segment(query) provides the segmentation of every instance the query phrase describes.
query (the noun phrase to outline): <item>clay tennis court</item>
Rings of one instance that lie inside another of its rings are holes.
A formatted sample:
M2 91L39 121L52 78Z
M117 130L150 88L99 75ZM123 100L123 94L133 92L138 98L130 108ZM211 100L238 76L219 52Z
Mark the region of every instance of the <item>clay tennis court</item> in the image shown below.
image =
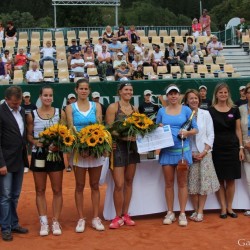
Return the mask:
M21 225L28 228L30 232L26 235L19 235L15 234L13 242L6 242L0 241L0 250L25 250L29 249L36 250L49 250L53 249L68 250L82 249L89 250L135 250L145 250L149 249L156 250L166 249L177 250L182 249L189 250L204 249L221 250L250 249L250 218L244 216L241 211L236 211L240 214L238 219L228 218L224 220L218 217L219 211L206 211L205 219L202 223L189 222L188 226L184 228L179 226L177 222L171 225L166 226L162 225L162 220L165 214L157 214L144 216L134 217L137 224L133 227L124 226L116 230L112 230L108 229L110 221L102 221L106 228L104 232L98 232L91 228L91 203L89 186L87 185L85 192L85 213L87 221L85 232L78 234L74 231L78 219L74 201L74 173L64 173L63 188L64 202L62 214L60 222L64 233L60 236L54 236L50 233L48 237L40 237L38 233L40 228L37 211L35 203L35 195L33 177L31 172L24 175L24 182L21 197L18 208L20 221ZM49 217L51 222L51 191L50 184L48 181L47 188L47 199L49 206ZM101 185L101 199L100 216L102 219L102 213L106 187Z

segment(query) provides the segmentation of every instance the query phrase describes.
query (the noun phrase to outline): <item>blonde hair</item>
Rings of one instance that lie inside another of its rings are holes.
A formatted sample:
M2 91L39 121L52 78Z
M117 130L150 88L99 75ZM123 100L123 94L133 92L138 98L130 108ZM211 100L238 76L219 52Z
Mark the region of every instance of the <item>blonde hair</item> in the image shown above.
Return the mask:
M183 96L183 100L184 104L188 106L188 97L190 93L192 93L198 97L199 101L198 107L200 106L201 102L202 102L201 97L199 93L196 89L188 89L185 93L184 98Z
M229 87L226 83L221 83L217 84L214 90L212 101L212 106L216 106L214 105L218 104L218 98L216 96L217 94L221 89L226 88L228 92L228 98L226 102L227 106L231 108L234 107L235 107L235 105L232 100L231 95L231 93Z

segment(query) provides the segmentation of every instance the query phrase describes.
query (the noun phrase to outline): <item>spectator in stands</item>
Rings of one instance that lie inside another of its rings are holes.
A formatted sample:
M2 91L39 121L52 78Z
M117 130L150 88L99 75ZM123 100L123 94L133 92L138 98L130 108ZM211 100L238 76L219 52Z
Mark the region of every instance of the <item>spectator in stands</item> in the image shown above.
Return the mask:
M102 113L102 118L104 122L106 120L104 120L106 113L106 107L101 103L100 102L100 93L98 92L93 92L91 96L92 96L92 101L96 102L94 103L99 103L101 105Z
M193 36L196 38L201 35L202 35L202 29L201 25L195 17L192 22L192 28Z
M17 32L16 28L13 23L14 22L10 21L7 23L7 27L5 31L5 38L6 42L8 40L12 40L16 41L17 40L16 35L17 37Z
M133 45L130 43L132 42L128 40L126 43L126 45L123 45L122 48L122 53L126 55L126 52L127 54L129 50L129 46Z
M136 70L133 72L132 79L135 80L142 80L144 79L143 66L144 65L138 65Z
M152 57L152 53L151 55L150 51L148 47L145 47L143 52L142 55L143 66L149 66L151 65Z
M101 76L105 78L108 75L113 75L111 60L111 56L109 52L107 52L107 44L102 44L102 52L99 52L97 58L98 64L97 68L98 72Z
M164 59L164 55L162 51L161 52L160 47L159 45L155 45L155 48L153 53L152 54L152 65L154 69L155 72L157 72L157 67L160 66L164 66L166 65L163 60Z
M91 49L94 50L94 45L90 43L92 42L88 39L87 38L84 42L84 44L83 44L81 49L82 53L83 56L84 54L87 50L88 46L89 47L93 48Z
M197 52L197 48L193 41L193 38L192 37L188 37L186 43L184 47L184 50L188 52L189 55L187 59L187 64L193 63L197 64L201 63L200 62L199 56Z
M177 55L178 61L181 61L185 63L183 64L187 64L187 59L189 56L188 52L184 50L184 45L185 44L181 43L179 45L179 52L178 50Z
M111 58L112 58L117 55L115 54L118 53L122 48L121 43L117 41L117 37L113 36L115 37L112 37L111 41L113 41L109 44L109 48L108 46L110 52Z
M132 62L134 61L134 58L136 54L135 47L134 45L129 45L128 49L129 49L127 54L126 52L126 60L128 65L131 66L132 66Z
M247 86L240 86L239 89L240 99L235 102L235 104L239 107L244 104L248 103L248 100L245 93L246 87Z
M94 48L94 52L97 58L98 54L98 53L102 52L102 46L104 43L103 42L103 38L101 37L98 38L98 42L99 43L95 44Z
M47 41L46 43L46 47L43 47L40 52L43 53L43 56L41 60L40 61L40 68L43 68L44 61L53 61L54 66L55 68L56 60L53 55L53 53L56 53L56 51L52 46L51 41Z
M84 61L80 54L80 52L76 52L74 55L73 59L71 61L71 69L75 76L76 77L83 77L84 75Z
M0 40L4 40L5 30L5 29L2 22L0 22Z
M211 100L207 98L207 87L205 85L201 85L199 88L199 94L201 98L201 102L200 107L201 109L208 110L208 108L212 105L212 101Z
M43 81L43 76L41 72L41 71L38 70L38 64L37 62L33 62L31 67L32 69L28 71L27 72L25 77L28 83L40 82Z
M104 33L103 34L103 41L109 44L112 43L112 37L114 36L114 32L112 30L111 26L107 26Z
M207 49L208 55L213 57L214 61L217 56L221 56L220 51L223 50L223 47L221 42L219 42L217 36L214 35L212 38L212 42L209 43L207 47Z
M23 48L19 48L18 54L15 56L14 63L14 69L17 70L23 70L25 76L27 69L27 62L30 61L34 61L34 60L28 57L24 54L24 50Z
M11 55L9 54L9 50L5 50L4 53L3 57L2 55L2 60L5 64L7 68L7 74L12 75L12 67L13 59Z
M127 69L127 65L126 62L121 62L121 63L120 67L116 70L115 74L116 80L120 81L121 80L130 80L132 75L131 72L131 71L128 67Z
M137 39L138 41L139 36L136 30L134 25L131 25L127 34L128 34L128 40L132 43L130 44L136 43Z
M152 117L150 118L156 117L157 113L159 109L159 106L156 104L152 103L152 91L150 90L145 90L144 93L144 102L141 104L140 104L138 108L139 112L139 113L146 114L147 117Z
M143 65L143 62L141 58L142 58L140 54L136 54L134 58L134 61L132 63L132 70L137 70L137 68L139 65Z
M76 39L72 39L71 41L72 45L68 47L67 52L67 60L69 68L70 66L71 61L74 56L75 53L77 52L81 52L81 47L77 45L77 43Z
M0 80L3 79L9 79L9 77L7 73L7 68L6 64L2 61L2 57L0 57Z
M86 52L85 54L84 52L84 56L85 68L95 68L95 64L94 62L95 58L92 47L88 46Z
M126 60L123 59L123 53L122 52L118 52L117 55L117 59L113 61L113 69L115 70L119 68L121 64L121 62L125 62L126 64Z
M174 48L174 44L175 43L171 42L169 43L169 47L165 49L165 58L167 65L168 73L172 72L171 71L171 66L178 65L178 57L177 59L176 53Z
M135 50L137 53L142 55L144 50L144 47L139 37L136 42L135 49Z
M237 25L236 30L238 40L238 44L239 42L241 45L241 41L242 35L246 35L246 32L249 28L247 24L246 23L244 18L241 18L240 20L240 24Z
M119 29L116 35L116 36L119 42L120 41L122 43L127 42L128 40L128 36L125 30L125 27L121 25L120 27L119 25Z
M208 16L208 11L205 9L203 9L203 13L201 17L200 18L200 23L202 28L202 32L203 36L206 36L207 35L207 31L211 32L211 26L210 28L211 23L211 19L209 15Z

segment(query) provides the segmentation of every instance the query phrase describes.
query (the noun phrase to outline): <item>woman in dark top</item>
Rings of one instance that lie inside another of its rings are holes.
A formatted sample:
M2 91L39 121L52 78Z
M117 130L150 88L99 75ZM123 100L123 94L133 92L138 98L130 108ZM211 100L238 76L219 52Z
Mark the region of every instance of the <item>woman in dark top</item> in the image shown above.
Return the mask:
M103 34L103 41L109 44L112 43L112 37L114 36L114 32L112 30L111 26L107 26L104 33Z
M117 140L115 146L113 146L114 150L114 167L112 173L115 185L114 192L114 202L116 213L116 217L112 221L110 225L110 229L115 229L125 224L125 225L134 226L135 222L131 219L128 213L129 206L132 194L132 186L136 168L136 163L140 163L140 158L138 152L131 149L135 147L135 137L124 137ZM133 95L133 88L131 84L132 83L124 82L119 85L118 89L118 93L120 97L120 101L110 104L107 110L106 115L106 123L110 125L114 122L118 120L122 120L134 112L139 112L129 103Z
M17 33L16 28L15 29L14 25L12 21L10 21L7 23L7 27L5 31L5 40L12 40L16 41L16 37Z
M125 31L125 30L124 26L120 26L118 31L117 34L117 40L121 42L122 43L126 41L128 41L128 37Z
M230 91L228 85L224 83L221 83L216 86L214 91L212 105L209 109L214 125L215 138L214 142L212 155L215 168L220 184L220 190L217 192L219 201L221 206L221 211L220 218L225 219L228 215L233 218L237 218L237 214L232 210L232 206L235 190L235 179L241 179L241 162L244 158L241 126L240 125L240 115L238 107L235 107L232 101Z

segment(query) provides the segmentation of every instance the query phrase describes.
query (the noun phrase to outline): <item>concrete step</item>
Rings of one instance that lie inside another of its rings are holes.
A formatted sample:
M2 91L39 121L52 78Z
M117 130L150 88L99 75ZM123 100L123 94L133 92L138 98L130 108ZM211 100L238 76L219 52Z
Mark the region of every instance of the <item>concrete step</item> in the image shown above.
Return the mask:
M238 52L228 51L227 52L225 51L221 53L223 56L233 56L231 57L236 56L246 56L249 54L247 52L241 51Z
M241 57L237 58L227 57L229 58L225 57L227 63L231 62L232 63L250 63L250 58L248 57Z
M250 73L250 63L246 65L238 64L230 64L235 68L240 68L245 69L246 67L249 71ZM228 64L229 64L229 63L228 62Z
M237 48L231 49L233 48L229 49L225 49L225 47L224 47L222 52L227 52L231 51L236 52L241 52L245 50L242 48Z

